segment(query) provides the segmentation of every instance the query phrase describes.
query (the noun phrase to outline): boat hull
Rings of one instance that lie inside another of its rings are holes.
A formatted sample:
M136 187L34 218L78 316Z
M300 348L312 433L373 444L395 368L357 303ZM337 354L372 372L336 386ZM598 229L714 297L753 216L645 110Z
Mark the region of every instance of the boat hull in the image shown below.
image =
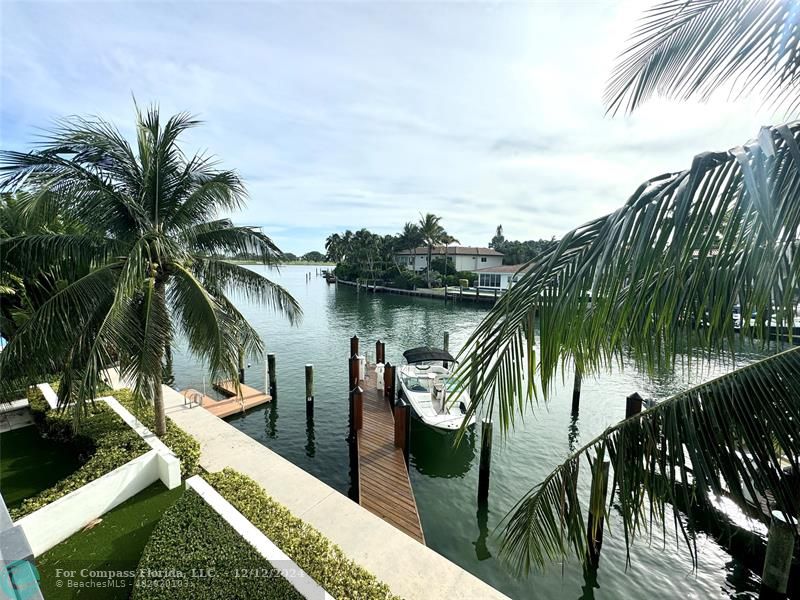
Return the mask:
M412 367L402 367L399 376L399 388L403 397L409 402L417 418L427 426L444 431L458 431L464 423L470 400L466 392L462 392L455 398L445 398L443 402L430 389L435 385L436 377L426 373L419 373ZM474 425L475 419L473 414L465 425L468 427Z

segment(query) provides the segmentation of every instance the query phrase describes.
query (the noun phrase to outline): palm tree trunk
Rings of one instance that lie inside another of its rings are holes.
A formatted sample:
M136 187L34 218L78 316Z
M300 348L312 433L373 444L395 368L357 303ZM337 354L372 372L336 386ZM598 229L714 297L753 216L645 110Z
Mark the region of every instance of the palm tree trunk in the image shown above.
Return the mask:
M158 362L162 370L162 372L157 379L157 383L155 387L155 392L153 400L154 404L155 435L160 438L166 434L166 420L163 397L163 357L165 348L161 348L161 355ZM155 300L159 305L157 310L166 312L165 291L165 282L160 279L156 279L155 288Z
M426 270L426 274L427 284L428 288L430 288L430 274L432 255L432 246L430 243L428 246L428 250Z
M164 407L163 392L163 388L162 383L156 386L154 398L155 433L157 437L162 438L166 433L166 419Z

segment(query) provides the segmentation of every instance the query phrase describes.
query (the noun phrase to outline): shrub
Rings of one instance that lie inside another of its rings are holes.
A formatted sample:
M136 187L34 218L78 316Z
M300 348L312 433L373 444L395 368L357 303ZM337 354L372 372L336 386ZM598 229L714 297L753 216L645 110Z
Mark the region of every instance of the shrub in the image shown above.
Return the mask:
M456 274L456 270L452 256L448 256L446 264L444 257L438 258L432 258L430 267L432 272L435 271L441 274L454 275Z
M398 272L396 270L392 275L390 282L390 285L401 289L413 289L425 284L424 278L408 270L402 270Z
M203 477L224 497L270 539L302 569L335 598L346 599L371 600L395 598L387 586L367 571L346 557L342 550L315 529L294 515L287 509L275 501L253 480L231 469L226 469L221 472L209 474Z
M300 600L304 598L273 567L194 491L188 490L165 513L153 532L144 550L137 569L132 600L171 600L176 597L184 597L196 600L215 600L225 598L279 600Z
M169 419L167 419L167 432L160 440L171 449L181 461L181 472L183 479L194 475L197 471L200 454L200 447L198 442ZM114 397L152 431L155 426L154 407L149 403L141 406L137 406L130 389L119 389L111 393Z

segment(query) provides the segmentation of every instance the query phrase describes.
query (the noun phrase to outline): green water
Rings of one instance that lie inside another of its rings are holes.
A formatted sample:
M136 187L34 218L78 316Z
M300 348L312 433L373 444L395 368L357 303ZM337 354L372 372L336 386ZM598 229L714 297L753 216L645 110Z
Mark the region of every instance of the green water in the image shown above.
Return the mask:
M636 390L648 398L664 398L689 384L708 379L731 367L719 365L703 371L665 375L651 382L630 368L584 381L580 414L576 420L570 415L572 382L571 374L546 404L530 410L507 438L495 435L488 511L477 510L478 433L471 433L460 448L452 449L450 438L413 421L411 436L411 478L428 546L513 598L676 598L752 597L757 595L759 578L703 531L697 534L700 563L694 572L688 552L669 529L665 543L659 534L649 546L644 538L632 549L630 566L625 569L625 551L619 519L611 517L605 537L600 567L595 576L586 576L575 561L518 579L498 558L498 541L494 528L518 499L577 447L624 417L625 397ZM305 311L303 322L295 328L270 312L240 301L236 303L264 338L268 351L277 353L278 401L228 422L345 494L349 488L347 433L347 357L350 337L356 333L373 353L376 339L385 341L388 361L400 365L404 349L424 344L441 345L444 331L449 331L451 350L457 351L485 315L488 307L388 295L360 293L349 287L328 286L320 276L306 281L306 273L316 273L314 267L296 266L269 275L293 292ZM202 387L202 368L182 351L175 352L175 387ZM315 410L313 423L306 420L303 372L306 363L315 365ZM264 365L255 363L247 369L246 383L263 389Z

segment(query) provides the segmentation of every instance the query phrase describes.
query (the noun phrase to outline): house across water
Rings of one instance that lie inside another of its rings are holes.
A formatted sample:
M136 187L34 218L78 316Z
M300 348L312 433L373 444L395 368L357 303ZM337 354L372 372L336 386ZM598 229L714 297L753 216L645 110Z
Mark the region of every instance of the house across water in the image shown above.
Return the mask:
M479 269L491 267L497 267L502 266L503 254L491 248L485 247L453 246L442 246L433 246L431 256L433 261L447 257L457 271L470 271L474 272ZM394 257L397 264L417 272L423 271L427 268L428 248L423 246L415 249L404 250L396 253Z
M472 269L477 276L475 283L475 287L482 288L506 290L517 281L521 278L525 271L520 271L524 265L519 264L515 265L503 265L489 266L484 268Z

